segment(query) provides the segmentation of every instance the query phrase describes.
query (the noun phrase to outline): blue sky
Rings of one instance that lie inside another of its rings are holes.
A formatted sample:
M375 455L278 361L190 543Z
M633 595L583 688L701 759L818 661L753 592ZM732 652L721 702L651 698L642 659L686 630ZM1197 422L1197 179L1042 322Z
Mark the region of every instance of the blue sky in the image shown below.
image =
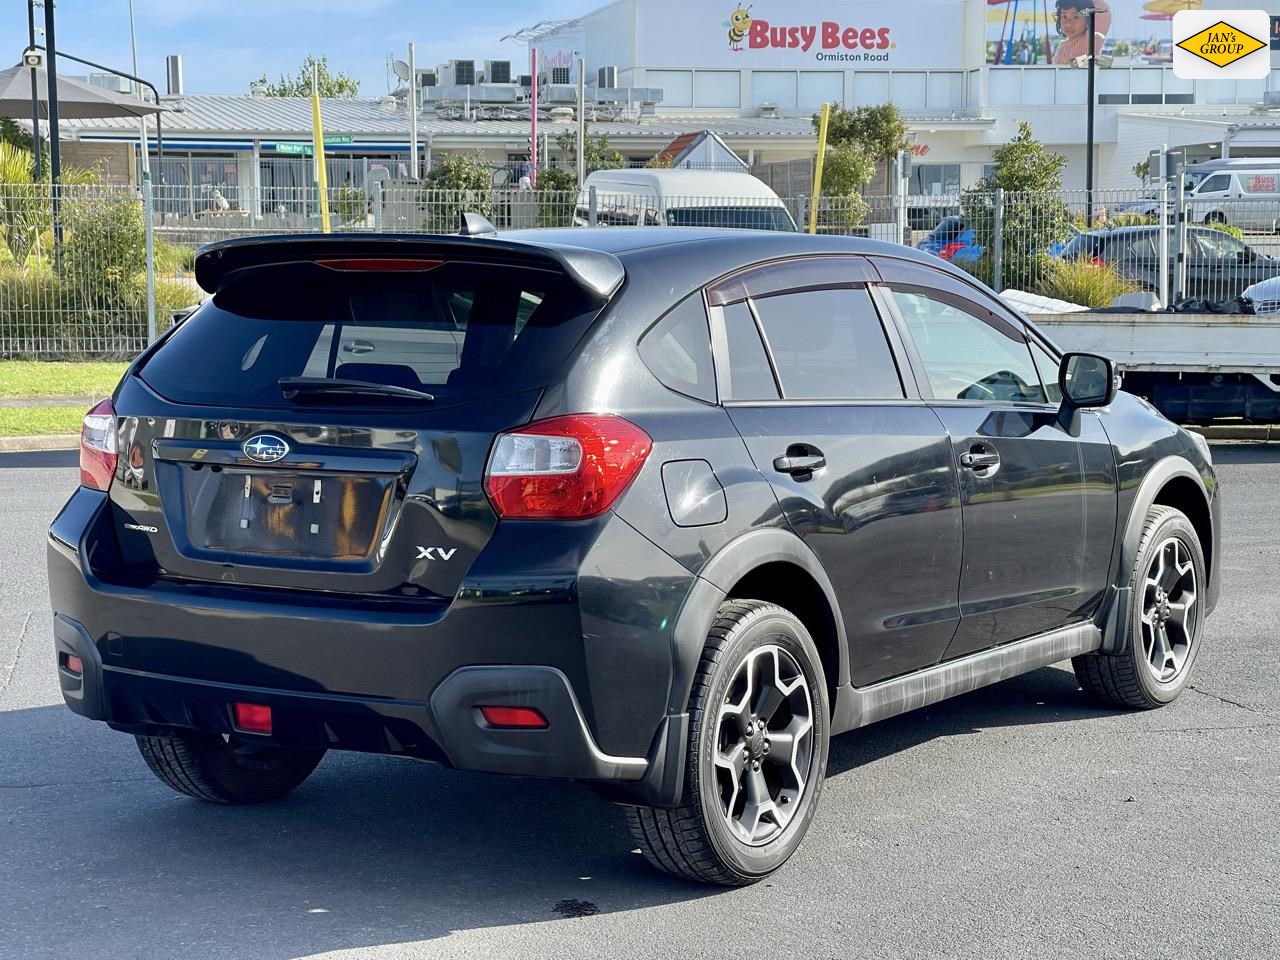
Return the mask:
M273 79L282 72L294 73L307 53L327 54L331 67L353 74L361 81L361 93L374 96L386 93L385 62L388 52L404 58L408 42L415 42L419 65L433 65L451 57L523 61L526 49L511 42L499 43L500 36L542 19L576 16L604 4L588 0L483 0L468 3L437 0L134 0L140 73L163 91L165 54L182 53L187 93L245 93L251 80L265 72ZM128 0L58 0L56 30L57 46L67 52L130 72ZM27 42L26 0L7 0L0 15L0 50L4 50L4 67L18 62Z

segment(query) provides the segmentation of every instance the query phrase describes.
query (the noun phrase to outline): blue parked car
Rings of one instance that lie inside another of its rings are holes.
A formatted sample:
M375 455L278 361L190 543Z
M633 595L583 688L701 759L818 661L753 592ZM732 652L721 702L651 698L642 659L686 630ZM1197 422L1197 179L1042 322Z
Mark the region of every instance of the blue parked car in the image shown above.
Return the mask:
M976 243L975 233L960 216L945 216L938 224L919 244L919 249L958 265L963 261L979 259L983 252L983 247Z

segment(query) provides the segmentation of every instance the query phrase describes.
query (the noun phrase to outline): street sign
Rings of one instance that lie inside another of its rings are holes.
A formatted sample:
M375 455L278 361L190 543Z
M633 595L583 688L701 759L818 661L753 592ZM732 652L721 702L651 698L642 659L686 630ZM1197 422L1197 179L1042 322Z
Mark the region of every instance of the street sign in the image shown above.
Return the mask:
M309 143L296 143L285 142L276 144L276 152L282 154L310 156L313 154L313 145Z
M327 136L323 139L326 146L335 145L345 145L353 143L353 137L346 135L340 135L336 136Z

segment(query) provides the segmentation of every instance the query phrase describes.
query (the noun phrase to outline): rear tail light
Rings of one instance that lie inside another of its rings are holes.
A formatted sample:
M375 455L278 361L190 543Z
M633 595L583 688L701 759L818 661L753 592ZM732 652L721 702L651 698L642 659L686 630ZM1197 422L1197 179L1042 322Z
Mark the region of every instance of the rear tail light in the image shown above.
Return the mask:
M535 708L511 706L483 705L478 708L486 723L491 727L529 729L546 729L549 725L544 715Z
M345 258L343 259L325 259L315 261L317 265L334 270L347 272L354 271L374 271L378 272L395 271L422 272L430 271L441 265L442 261L419 258Z
M81 658L75 655L69 654L64 654L62 666L70 673L76 676L83 676L83 662Z
M596 516L608 510L633 481L651 451L652 441L644 431L620 416L577 414L540 421L499 436L490 458L484 483L490 500L501 518L581 519Z
M944 245L940 252L940 257L947 261L951 261L956 253L964 247L964 244L959 242L952 242Z
M1101 258L1097 256L1093 256L1090 260L1091 265L1098 268L1106 267L1105 261Z
M115 412L109 399L104 399L90 410L83 418L80 451L80 481L82 486L101 491L108 489L116 468L118 457L118 447Z
M234 726L238 731L264 735L270 735L272 731L272 710L270 706L243 702L235 702L233 708Z

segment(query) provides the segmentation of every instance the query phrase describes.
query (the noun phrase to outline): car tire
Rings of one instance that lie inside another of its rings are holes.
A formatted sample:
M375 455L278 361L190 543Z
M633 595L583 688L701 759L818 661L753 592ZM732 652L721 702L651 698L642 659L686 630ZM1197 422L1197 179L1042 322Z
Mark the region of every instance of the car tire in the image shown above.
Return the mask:
M792 613L777 605L755 600L732 600L723 604L709 633L691 695L683 804L674 808L627 807L626 818L633 840L650 863L667 873L690 880L728 886L745 886L767 877L785 863L805 836L820 798L827 761L830 716L826 683L819 652L805 627ZM787 743L785 752L774 745Z
M224 804L253 804L277 799L289 793L310 775L323 757L325 750L293 750L215 734L191 732L166 736L137 736L136 740L142 756L155 776L177 792L202 800Z
M1206 214L1203 222L1207 225L1217 223L1226 224L1227 220L1224 214L1220 212L1214 211Z
M1148 511L1130 581L1132 599L1123 647L1114 655L1100 653L1074 657L1072 664L1081 688L1095 700L1108 705L1138 709L1153 709L1174 701L1186 685L1199 650L1205 615L1202 592L1207 585L1206 567L1199 536L1186 515L1172 507L1156 505Z

